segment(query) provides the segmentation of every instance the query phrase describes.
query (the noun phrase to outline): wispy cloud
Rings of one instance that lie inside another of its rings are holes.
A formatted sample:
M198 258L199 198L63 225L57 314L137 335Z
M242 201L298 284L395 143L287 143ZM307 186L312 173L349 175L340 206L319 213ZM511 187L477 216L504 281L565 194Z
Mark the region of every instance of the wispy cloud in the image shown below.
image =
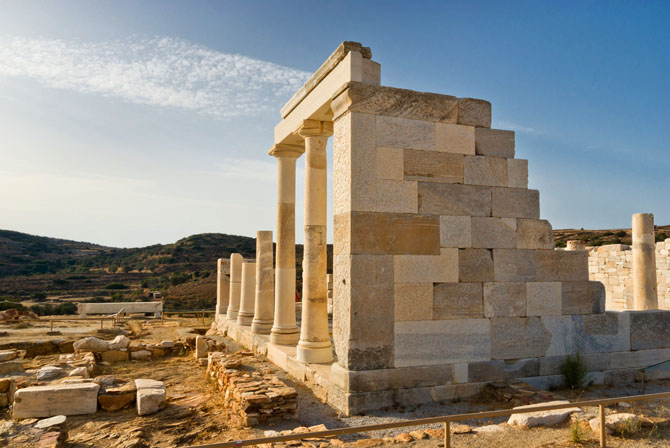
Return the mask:
M305 82L310 73L241 55L217 52L184 40L171 38L133 39L95 43L73 41L15 38L0 39L0 76L10 76L32 78L51 88L66 89L82 93L93 93L137 103L183 108L222 118L250 115L277 107Z
M496 121L493 123L493 127L499 129L512 130L516 132L532 134L541 134L542 132L534 128L529 127L510 122L506 121Z

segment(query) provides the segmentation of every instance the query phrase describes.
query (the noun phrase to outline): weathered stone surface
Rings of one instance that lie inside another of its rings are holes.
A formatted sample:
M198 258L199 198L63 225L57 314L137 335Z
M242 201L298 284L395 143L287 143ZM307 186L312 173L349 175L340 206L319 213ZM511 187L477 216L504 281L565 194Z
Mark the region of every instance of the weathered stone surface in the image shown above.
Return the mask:
M505 361L501 360L473 362L468 364L467 374L467 381L472 383L477 382L482 382L501 381L511 379L535 376L539 375L540 369L540 362L538 358L526 358L524 359Z
M409 321L432 320L433 316L433 283L395 283L394 287L395 321Z
M352 212L335 216L336 224L335 228L343 231L344 235L338 231L335 237L351 242L349 246L345 245L339 245L337 253L393 255L408 254L415 254L436 255L440 253L440 224L439 217L411 214L372 213L366 212Z
M416 120L404 118L383 116L376 116L377 146L431 150L435 150L435 123L421 120Z
M562 313L566 315L575 314L580 314L603 313L605 310L605 299L604 288L600 282L562 282Z
M525 189L492 187L492 216L499 217L524 218L533 218L538 219L540 215L539 191Z
M127 350L121 351L123 350L109 350L101 353L100 356L101 360L105 362L121 362L129 360L129 353Z
M484 317L508 317L519 316L521 317L526 315L526 283L520 282L495 282L491 283L484 283Z
M396 322L395 327L395 367L446 364L490 359L491 335L489 319L460 319L458 320L410 322Z
M38 371L36 376L38 381L47 381L58 378L65 375L65 371L61 368L54 366L45 366Z
M507 248L512 249L517 247L517 240L516 219L511 218L481 217L475 216L471 218L472 220L472 248L485 248L492 249Z
M131 340L124 335L117 335L113 340L108 343L108 350L116 350L127 349L130 345L131 344Z
M394 213L417 213L418 209L418 203L417 182L413 181L403 181L382 179L378 179L376 183L376 191L375 212Z
M150 379L145 379L139 378L134 381L135 386L136 390L151 389L165 389L165 384L161 381Z
M520 188L524 189L528 188L528 161L523 159L517 159L507 158L508 168L508 186L512 188Z
M418 182L419 208L420 213L432 214L466 216L491 216L491 187L455 184L445 184L430 182Z
M534 251L530 250L500 249L493 249L494 273L494 277L495 281L534 281L536 278L536 268L535 255Z
M514 426L528 427L529 428L541 426L554 426L567 420L572 413L581 412L580 408L575 407L546 411L542 411L519 414L512 414L508 420L507 424ZM524 406L517 406L512 409L525 409L542 406L565 404L569 404L569 401L552 401L544 403L540 403Z
M670 358L670 348L664 349L655 349L631 351L627 351L611 353L609 359L609 367L612 369L626 369L646 367L666 361Z
M452 248L441 248L440 255L398 255L394 256L394 281L399 283L420 282L429 283L427 282L436 283L457 282L459 274L458 259L458 249Z
M517 248L522 249L553 249L554 245L553 243L552 228L551 224L547 220L527 219L517 219Z
M640 427L640 421L637 415L629 413L618 413L605 416L605 428L609 434L619 434L626 430L633 430ZM589 420L590 429L595 433L599 433L600 429L600 418L598 417Z
M343 387L353 391L371 391L395 389L406 389L439 385L449 383L452 377L452 366L450 365L407 367L403 367L391 369L385 369L361 371L348 371L341 368L338 364L334 364L331 370L333 376L346 376L342 380Z
M88 337L78 341L74 343L74 348L76 352L103 352L109 350L109 342L98 338L92 337Z
M3 350L1 351L0 352L0 362L2 362L9 361L14 359L18 356L18 352L15 350Z
M535 260L537 267L537 281L588 281L588 253L579 251L546 250L537 250L535 253Z
M458 98L458 123L462 125L490 128L491 124L491 103L485 100L469 98Z
M551 343L551 334L545 327L538 317L505 317L491 319L491 359L512 359L544 356Z
M12 384L12 379L10 378L0 378L0 393L5 393L9 391L10 387Z
M66 422L67 418L65 415L56 415L56 416L40 420L34 426L34 428L39 429L44 429L57 427L62 425Z
M479 127L475 131L476 154L486 156L506 158L513 158L515 151L515 135L514 131L488 129Z
M34 386L17 390L14 396L14 403L13 412L14 418L34 418L49 417L57 415L75 415L95 413L97 408L97 397L99 385L92 383L85 383L81 384L63 384L44 386Z
M404 158L404 154L405 150L401 148L397 148L377 147L376 170L376 177L379 179L404 180L404 169L405 165Z
M551 344L546 352L547 356L571 354L579 352L583 354L594 353L603 353L629 350L630 346L629 337L630 325L628 316L624 313L610 312L603 314L593 315L543 316L542 321L547 330L551 333Z
M208 353L208 348L207 343L204 337L200 336L196 337L195 351L194 355L196 359L202 358L206 358Z
M23 372L23 365L21 361L10 361L0 362L0 375L4 375L8 374L13 373Z
M482 156L465 156L464 163L464 183L472 185L480 185L502 187L508 187L508 166L507 159L503 158Z
M480 318L484 316L484 311L482 295L482 283L458 283L435 283L433 295L433 311L432 315L433 319L438 320L470 318Z
M562 293L561 282L529 282L526 284L527 292L527 305L526 316L532 316L557 315L562 315Z
M630 312L630 328L631 350L639 350L661 348L667 348L670 344L670 311L657 310L651 311L638 311Z
M471 233L471 216L440 216L440 243L441 247L447 247L468 248L472 246Z
M493 281L494 277L494 266L493 262L492 251L487 249L462 249L458 251L459 257L459 282L482 282Z
M475 138L474 127L451 124L437 123L435 128L436 138L436 150L439 152L445 152L450 153L475 155Z
M132 360L146 360L151 359L152 353L151 355L151 351L147 350L140 350L136 351L132 351L130 355Z
M161 410L165 407L165 389L143 389L137 391L136 400L137 410L138 416L147 415L155 413Z
M98 401L102 409L112 412L122 409L131 405L136 399L136 389L133 383L129 383L123 386L115 388L107 388L103 393L98 396Z
M463 183L464 177L464 155L442 152L404 149L404 165L403 172L404 180L409 180L431 182L454 183Z

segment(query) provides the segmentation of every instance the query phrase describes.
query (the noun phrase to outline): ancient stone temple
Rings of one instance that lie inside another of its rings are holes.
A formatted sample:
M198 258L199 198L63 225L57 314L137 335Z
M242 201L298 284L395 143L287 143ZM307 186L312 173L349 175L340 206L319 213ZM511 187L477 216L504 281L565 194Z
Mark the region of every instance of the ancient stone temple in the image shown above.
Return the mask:
M238 302L253 310L234 287L240 259L231 260L230 296L218 302L229 304L226 318L223 308L216 317L220 330L265 356L311 387L323 400L347 414L398 404L415 404L476 394L487 382L517 378L545 385L560 381L559 366L568 354L582 353L595 383L633 375L637 368L670 358L670 311L605 312L605 290L600 282L588 281L588 252L554 250L550 223L540 218L540 192L528 188L528 163L515 157L515 132L491 129L491 103L482 100L380 86L380 65L371 59L371 50L356 43L344 42L281 110L282 119L275 129L275 144L269 152L278 162L277 248L275 258L274 323L268 337L237 319ZM295 163L304 154L306 163L302 317L298 328L295 310ZM334 225L332 333L329 327L327 301L326 228ZM334 224L326 220L327 163L326 142L333 135Z

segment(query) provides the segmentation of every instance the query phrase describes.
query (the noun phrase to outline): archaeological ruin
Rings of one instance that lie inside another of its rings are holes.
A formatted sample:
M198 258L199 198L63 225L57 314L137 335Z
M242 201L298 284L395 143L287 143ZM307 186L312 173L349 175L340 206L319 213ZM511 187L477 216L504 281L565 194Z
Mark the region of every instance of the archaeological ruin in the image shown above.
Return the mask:
M653 237L638 238L640 249L632 251L632 267L610 266L609 257L618 257L623 248L602 248L590 253L571 244L571 250L555 250L550 222L540 218L540 192L528 188L528 161L515 158L515 132L491 128L491 104L484 100L380 86L380 64L372 60L370 48L345 41L283 107L269 154L278 161L276 251L273 255L272 231L259 231L256 260L245 260L238 253L218 262L216 321L220 332L264 356L312 389L317 396L346 415L398 404L410 405L470 396L480 391L487 382L516 379L544 387L561 382L559 367L567 355L580 353L588 366L590 381L596 384L632 380L639 368L670 359L670 314L667 295L656 296ZM295 213L296 160L305 154L304 249L301 302L296 306ZM334 223L327 222L327 141L333 135L333 181ZM332 282L332 320L328 312L326 229L332 224L334 231ZM614 295L625 269L630 271L640 298ZM649 232L643 215L633 231ZM667 259L667 243L655 247Z

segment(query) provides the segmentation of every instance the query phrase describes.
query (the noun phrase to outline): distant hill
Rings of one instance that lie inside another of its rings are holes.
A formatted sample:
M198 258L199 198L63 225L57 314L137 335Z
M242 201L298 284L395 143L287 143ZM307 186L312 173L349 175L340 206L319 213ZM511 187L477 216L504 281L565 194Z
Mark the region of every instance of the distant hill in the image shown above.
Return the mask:
M632 245L632 230L628 228L626 229L613 229L597 230L575 229L559 229L553 230L553 236L556 247L565 247L568 240L584 240L587 246L600 246L610 244L621 244ZM670 238L670 226L655 226L656 241L663 241L667 238Z

